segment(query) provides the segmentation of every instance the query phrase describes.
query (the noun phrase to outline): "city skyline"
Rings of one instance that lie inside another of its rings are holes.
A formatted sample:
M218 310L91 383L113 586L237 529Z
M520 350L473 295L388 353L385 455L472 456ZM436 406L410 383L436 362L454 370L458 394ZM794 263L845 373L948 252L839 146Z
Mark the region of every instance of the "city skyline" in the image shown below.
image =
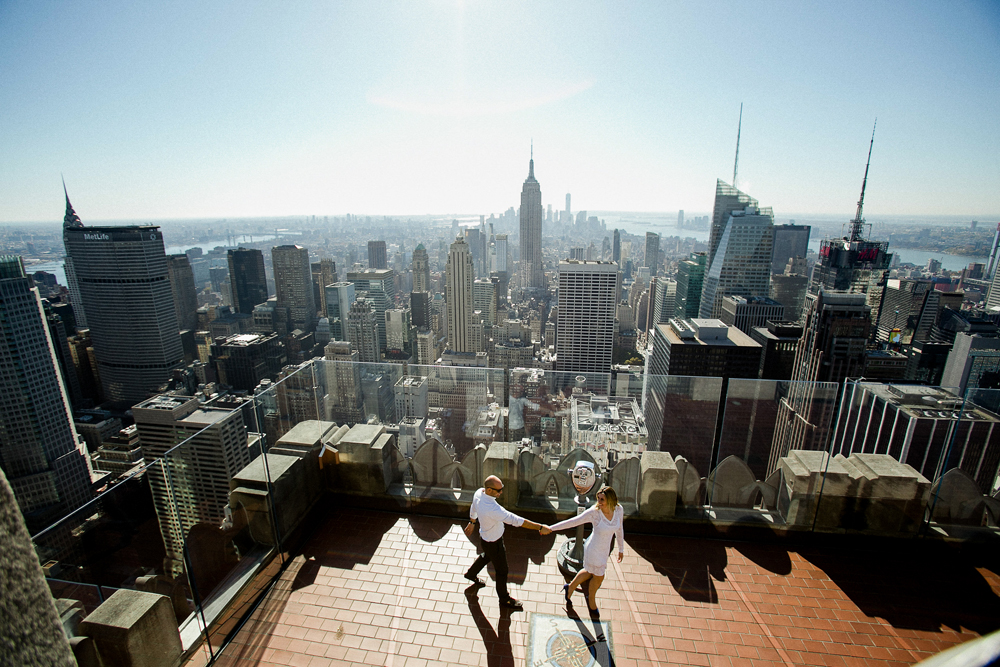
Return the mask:
M287 8L217 6L140 7L8 4L0 9L0 106L6 118L0 176L7 186L0 222L55 221L51 202L64 172L76 205L93 221L343 214L499 213L514 206L532 138L545 206L560 210L567 192L578 211L710 211L714 179L731 180L740 102L744 103L738 188L783 214L810 213L849 217L858 196L872 122L879 117L866 201L868 215L964 215L988 219L1000 212L995 118L998 106L1000 9L990 3L886 5L798 5L792 12L778 5L638 5L625 11L613 4L528 6L440 2L395 8L389 13L362 6L303 5ZM741 38L720 40L719 27L728 23Z

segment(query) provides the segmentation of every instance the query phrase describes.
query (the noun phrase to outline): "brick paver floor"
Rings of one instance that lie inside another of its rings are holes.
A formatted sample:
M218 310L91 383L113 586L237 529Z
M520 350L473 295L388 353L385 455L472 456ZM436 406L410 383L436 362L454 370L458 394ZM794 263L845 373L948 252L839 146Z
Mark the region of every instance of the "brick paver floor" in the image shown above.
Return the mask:
M996 562L981 562L952 546L921 541L884 542L851 540L849 548L789 547L731 539L700 539L626 533L626 560L611 564L598 598L603 618L611 624L617 667L657 664L738 667L784 665L867 666L910 665L937 652L1000 627L1000 579ZM512 594L524 602L524 612L501 612L492 580L485 588L469 588L462 575L475 556L475 547L455 520L345 508L332 511L216 664L228 666L285 665L317 667L335 665L419 667L437 665L525 665L530 613L566 614L561 595L562 576L555 565L558 548L571 534L549 535L509 528L506 535ZM577 595L577 608L585 609L583 595Z

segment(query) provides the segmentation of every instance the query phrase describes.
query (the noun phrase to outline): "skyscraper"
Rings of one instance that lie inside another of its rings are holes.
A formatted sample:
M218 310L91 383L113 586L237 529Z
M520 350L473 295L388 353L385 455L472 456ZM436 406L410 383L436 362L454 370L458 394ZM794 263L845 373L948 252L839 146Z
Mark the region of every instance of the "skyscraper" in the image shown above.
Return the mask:
M648 309L650 313L646 320L644 330L652 329L654 325L667 322L673 317L676 309L677 289L678 285L677 281L660 277L652 279L650 285L650 299Z
M473 283L473 307L475 311L481 311L483 320L486 324L491 327L497 323L497 283L489 279L476 279Z
M620 232L617 228L613 231L612 254L612 261L620 264L621 258L621 243Z
M410 301L412 316L412 324L421 330L429 329L431 325L430 296L429 292L412 292L410 295Z
M284 346L275 333L244 333L217 338L211 346L211 355L218 373L219 382L238 390L253 391L263 379L273 379L287 362L287 354Z
M328 285L325 289L326 310L323 315L329 320L333 340L340 341L346 340L346 334L347 315L355 298L355 285L351 282L343 281Z
M289 320L289 330L313 331L315 325L317 312L312 285L312 277L308 249L299 245L285 245L272 248L272 259L278 308L287 309Z
M529 161L529 174L523 185L521 197L520 216L520 257L523 289L541 289L545 287L545 282L542 261L542 208L540 186L533 173L533 156Z
M430 275L428 254L423 244L418 244L413 253L412 258L413 286L413 292L430 292Z
M721 316L723 299L727 296L759 296L764 297L768 296L772 250L771 245L773 237L773 214L770 208L759 209L754 202L741 209L731 210L714 255L705 274L700 310L700 318L717 318Z
M875 242L864 238L863 204L874 134L874 130L855 218L851 222L851 234L849 238L826 239L821 242L819 263L814 268L810 293L816 295L822 290L867 294L867 304L872 307L871 320L878 321L880 304L892 257L888 250L888 242Z
M508 238L508 234L498 234L495 238L495 265L493 271L508 274L509 272L509 259Z
M320 312L325 314L327 310L326 297L326 287L337 282L338 278L335 261L330 258L325 258L317 262L313 262L311 266L314 290L314 299Z
M484 236L480 229L476 228L465 228L466 240L469 246L470 251L476 276L480 276L484 275L483 260L483 250Z
M846 378L863 376L865 364L865 353L871 326L871 312L864 295L821 291L818 296L809 298L813 301L806 316L805 329L797 358L792 380L810 382L841 382Z
M677 288L675 300L675 307L673 316L682 319L696 318L700 311L701 297L706 266L707 256L704 252L692 253L688 259L680 262L678 266L677 279Z
M375 321L379 351L385 350L387 346L387 339L385 323L385 311L395 306L395 272L390 269L369 269L363 271L349 272L346 279L355 285L355 290L358 297L364 293L371 303L375 316Z
M67 215L62 234L67 256L67 276L72 273L93 342L98 371L107 400L134 404L154 393L170 376L172 370L183 363L183 351L168 273L163 241L158 226L131 226L84 227L77 217Z
M755 296L735 296L731 295L723 298L721 321L728 326L734 326L748 335L752 335L753 328L765 327L768 321L784 321L785 309L783 305L776 301L767 297Z
M408 307L400 309L390 309L385 312L385 317L387 333L387 349L412 353L417 329L411 323L411 311Z
M557 320L556 369L561 371L605 373L610 371L614 340L616 296L618 283L617 265L611 262L567 260L559 263L559 297Z
M808 287L808 276L795 273L789 274L776 274L771 276L771 283L769 287L769 297L785 307L785 319L794 322L799 322L803 314L803 306Z
M197 324L197 313L198 303L193 272L187 256L183 254L167 256L167 265L168 275L172 291L178 325L181 330L190 330L195 328Z
M64 267L67 280L70 299L73 309L76 329L84 330L88 328L83 302L73 265L73 258L68 253L64 258ZM71 205L66 188L65 182L63 180L65 201L64 227L83 228L81 220ZM998 234L1000 234L1000 225L998 225Z
M733 211L745 209L749 205L757 206L759 202L743 192L717 178L717 185L710 234L707 266L711 266L730 216Z
M899 336L891 341L910 345L914 339L916 331L920 328L920 322L925 303L929 296L935 297L934 283L930 280L908 279L891 279L886 282L879 318L875 324L877 328L875 339L881 342L889 341L894 338L893 331L898 330ZM925 338L937 316L936 297L922 328Z
M799 257L806 258L811 227L802 225L787 224L785 225L774 225L773 230L772 257L771 274L782 274L789 259Z
M326 375L331 419L340 424L353 424L364 421L360 355L348 341L333 341L324 348L324 357L327 361L323 367Z
M386 243L382 240L368 241L369 264L369 268L378 269L388 269L387 258Z
M447 332L449 349L455 352L474 352L473 342L470 338L470 328L473 321L473 297L472 286L474 278L473 263L469 246L462 237L457 237L455 242L451 245L446 266L446 291L445 295L447 311ZM524 216L522 211L522 230Z
M650 268L650 276L657 276L659 261L659 248L660 236L652 232L647 232L645 249L644 266Z
M201 405L196 397L159 395L136 405L133 412L140 436L143 456L146 464L162 458L166 452L187 439L183 447L173 453L170 482L163 474L147 476L150 486L171 573L175 575L184 571L184 546L191 528L200 523L218 526L224 521L232 478L251 462L250 447L260 436L248 433L241 408L214 407L211 403Z
M364 297L359 297L353 302L347 315L347 339L359 355L359 361L367 363L376 363L380 361L380 353L375 311L370 300Z
M14 492L29 529L33 532L45 527L90 500L90 472L86 448L74 429L67 395L57 367L56 353L50 337L39 294L25 273L21 257L0 255L0 373L3 389L0 393L0 464Z
M252 313L255 306L267 301L268 295L264 261L262 251L255 249L236 248L228 250L227 256L229 267L230 281L233 293L233 306L235 311L239 313Z

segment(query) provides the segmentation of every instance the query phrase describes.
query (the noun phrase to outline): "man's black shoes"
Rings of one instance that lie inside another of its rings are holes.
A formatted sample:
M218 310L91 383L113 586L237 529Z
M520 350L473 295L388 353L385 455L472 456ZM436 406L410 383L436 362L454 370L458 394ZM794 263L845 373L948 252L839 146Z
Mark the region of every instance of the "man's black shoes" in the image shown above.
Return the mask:
M482 577L474 576L467 572L464 574L464 578L470 581L474 585L481 587L486 586L485 582Z
M500 601L500 605L507 608L515 611L519 611L523 610L523 604L519 601L513 598L508 598L508 599Z

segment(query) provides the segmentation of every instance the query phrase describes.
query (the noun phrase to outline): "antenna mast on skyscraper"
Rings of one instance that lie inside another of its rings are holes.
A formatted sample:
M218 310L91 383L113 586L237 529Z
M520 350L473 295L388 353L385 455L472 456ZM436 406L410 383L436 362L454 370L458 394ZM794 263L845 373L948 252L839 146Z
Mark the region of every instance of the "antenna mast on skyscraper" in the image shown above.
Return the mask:
M865 192L868 172L870 164L870 159L874 140L875 128L877 125L877 118L876 118L870 145L869 153L864 176L861 193L859 200L855 218L852 220L851 241L855 241L862 240L864 221L862 217L864 196Z
M736 188L737 186L736 182L737 178L739 148L741 129L742 113L743 103L741 103L739 119L738 132L736 148L736 153L734 162L734 166L733 187Z

